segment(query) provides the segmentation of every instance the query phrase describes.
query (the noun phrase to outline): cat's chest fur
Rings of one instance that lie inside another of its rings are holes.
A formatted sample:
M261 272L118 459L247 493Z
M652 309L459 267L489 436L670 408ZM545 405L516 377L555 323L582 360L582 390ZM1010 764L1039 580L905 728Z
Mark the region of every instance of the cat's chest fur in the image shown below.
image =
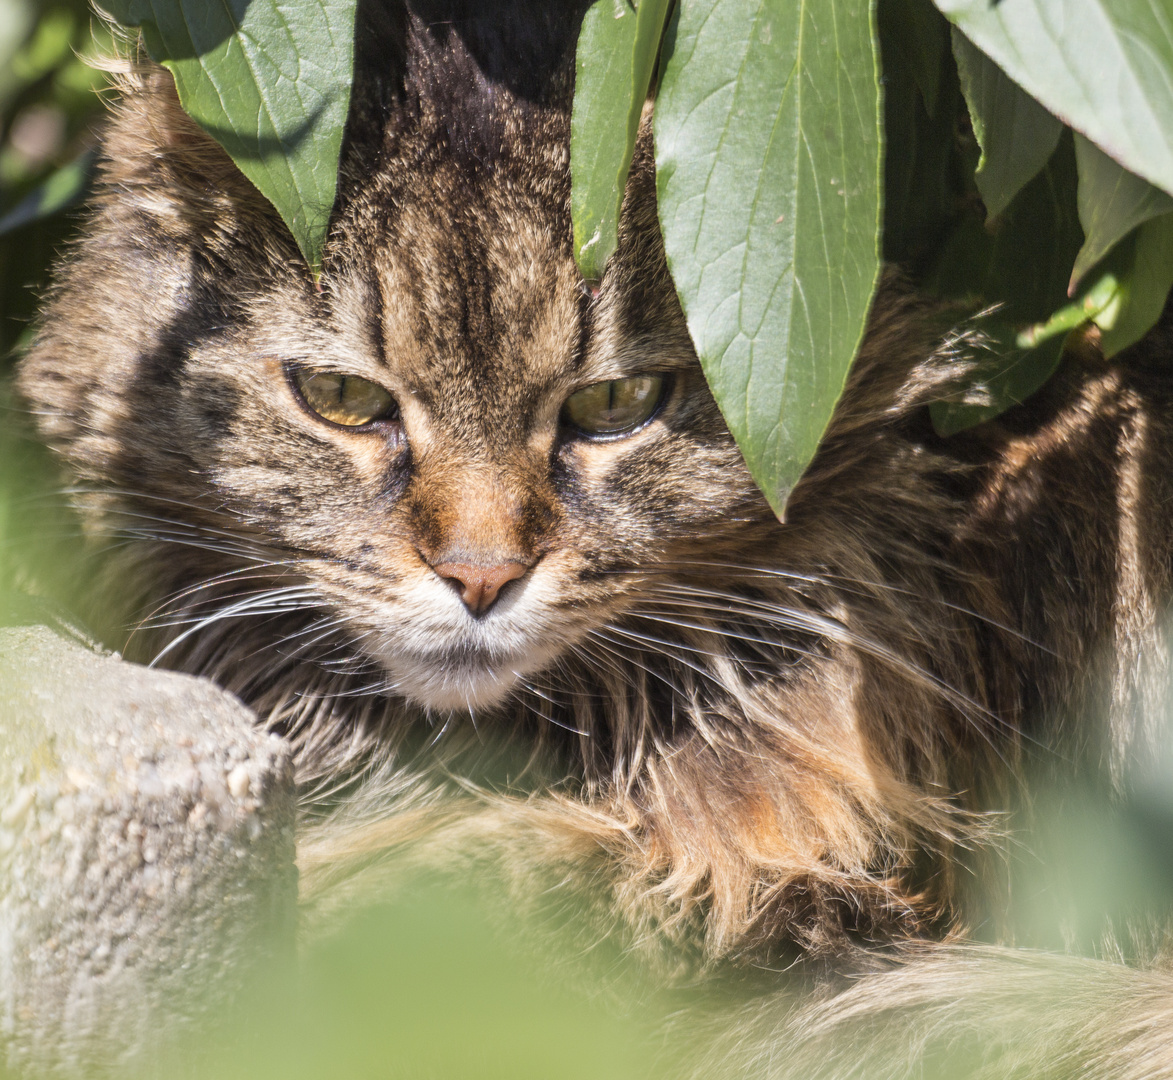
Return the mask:
M567 147L576 11L521 11L494 19L430 20L418 12L360 33L359 86L321 285L312 282L271 211L179 110L165 75L149 67L130 77L107 134L96 210L61 279L19 384L85 494L78 498L95 535L115 541L106 563L135 631L130 652L214 677L297 743L309 802L366 768L366 784L343 785L350 832L308 832L303 855L310 870L396 844L395 819L484 848L522 876L542 861L604 880L615 922L693 936L711 958L791 944L816 952L939 931L976 917L957 867L982 859L982 811L1010 807L1022 757L1042 747L1118 783L1145 756L1166 674L1161 610L1168 596L1167 383L1142 363L1110 367L1089 351L1030 404L978 434L947 442L933 436L925 409L968 365L964 336L944 348L940 316L889 279L877 297L868 337L822 449L779 524L754 486L703 380L670 279L657 229L649 126L641 134L615 256L598 291L585 287L571 260Z

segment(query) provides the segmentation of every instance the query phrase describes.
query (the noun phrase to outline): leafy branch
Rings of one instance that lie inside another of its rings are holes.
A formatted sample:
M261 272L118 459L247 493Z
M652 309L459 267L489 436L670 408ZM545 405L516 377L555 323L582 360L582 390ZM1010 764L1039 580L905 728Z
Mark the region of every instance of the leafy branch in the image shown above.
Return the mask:
M586 13L578 43L571 151L574 252L586 280L602 280L616 240L623 195L645 101L653 93L659 216L670 267L706 377L757 482L778 512L818 446L863 333L882 259L899 262L926 291L994 311L982 321L991 352L971 384L931 409L938 431L948 435L989 419L1036 391L1059 364L1066 334L1094 323L1107 356L1134 344L1157 320L1173 281L1173 123L1173 17L1147 0L1072 5L1063 0L676 0L597 0ZM105 0L116 19L142 29L148 51L173 72L182 103L275 206L316 273L326 238L352 77L354 0L233 0L218 6L191 0Z

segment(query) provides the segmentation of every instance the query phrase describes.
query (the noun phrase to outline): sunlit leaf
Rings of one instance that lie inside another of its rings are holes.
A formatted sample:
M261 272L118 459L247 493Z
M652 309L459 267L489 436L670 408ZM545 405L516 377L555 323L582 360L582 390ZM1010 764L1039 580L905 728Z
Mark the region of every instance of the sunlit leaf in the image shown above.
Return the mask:
M1173 198L1119 165L1088 140L1077 134L1075 144L1079 175L1078 199L1080 219L1086 238L1073 267L1071 280L1074 285L1118 243L1144 221L1173 211Z
M1173 213L1150 219L1140 225L1130 239L1120 246L1123 264L1120 273L1121 286L1116 304L1105 313L1098 314L1095 320L1101 328L1100 345L1104 355L1110 357L1137 342L1154 326L1160 317L1173 284Z
M1001 214L1019 191L1042 169L1055 149L1063 129L1063 124L1013 82L960 32L954 29L952 41L962 89L968 105L975 135L981 147L981 156L974 178L990 216Z
M641 0L637 11L628 0L597 0L585 14L577 47L575 92L571 128L572 211L575 255L585 279L600 280L606 263L616 246L618 220L642 111L653 72L670 0Z
M273 204L289 228L312 269L319 267L329 218L335 198L340 147L348 109L353 66L355 0L299 0L298 4L271 0L104 0L103 6L124 25L141 26L149 53L173 72L181 103L187 112L222 145L239 168Z
M1173 24L1167 4L1147 0L1102 0L1074 3L1068 0L935 0L937 7L1018 84L1056 116L1089 138L1124 166L1166 191L1173 192L1173 91Z
M861 335L877 273L880 212L880 109L875 54L868 0L766 0L749 10L737 0L692 0L681 5L669 36L655 119L660 217L670 267L710 386L759 486L778 511L814 452L836 402Z
M1113 312L1119 307L1121 292L1121 277L1114 269L1105 268L1103 273L1097 276L1087 291L1074 301L1055 312L1050 318L1018 332L1015 341L1017 347L1026 349L1034 347L1054 337L1065 335L1091 321L1101 322L1114 318Z

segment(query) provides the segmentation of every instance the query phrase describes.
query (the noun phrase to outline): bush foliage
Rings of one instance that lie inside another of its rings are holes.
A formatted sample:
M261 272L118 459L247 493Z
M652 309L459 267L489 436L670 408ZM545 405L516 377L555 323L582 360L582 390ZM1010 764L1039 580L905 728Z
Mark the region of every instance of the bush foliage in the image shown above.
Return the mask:
M1062 0L795 0L598 0L587 12L579 42L572 136L574 247L585 278L602 279L615 237L624 184L645 98L653 94L660 219L670 266L705 374L759 484L778 511L817 447L862 334L882 259L900 263L920 286L981 313L989 357L976 378L932 410L939 432L949 435L992 417L1036 390L1056 368L1067 333L1093 323L1109 356L1131 345L1156 321L1173 280L1173 125L1173 22L1148 0L1079 6L1076 17ZM110 15L141 32L147 50L173 71L182 103L272 202L318 274L332 204L351 80L355 0L235 0L214 6L190 0L106 0ZM76 164L38 198L42 208L68 197L81 170Z

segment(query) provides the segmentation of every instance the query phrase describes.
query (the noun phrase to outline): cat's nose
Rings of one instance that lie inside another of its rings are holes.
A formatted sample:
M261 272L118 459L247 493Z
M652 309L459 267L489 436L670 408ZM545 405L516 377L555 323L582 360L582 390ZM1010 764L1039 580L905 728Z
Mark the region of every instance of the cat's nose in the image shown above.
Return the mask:
M500 589L508 582L523 577L529 568L520 562L508 562L496 565L484 565L448 562L433 564L433 569L441 577L452 582L459 588L462 600L473 614L482 614L496 601Z

